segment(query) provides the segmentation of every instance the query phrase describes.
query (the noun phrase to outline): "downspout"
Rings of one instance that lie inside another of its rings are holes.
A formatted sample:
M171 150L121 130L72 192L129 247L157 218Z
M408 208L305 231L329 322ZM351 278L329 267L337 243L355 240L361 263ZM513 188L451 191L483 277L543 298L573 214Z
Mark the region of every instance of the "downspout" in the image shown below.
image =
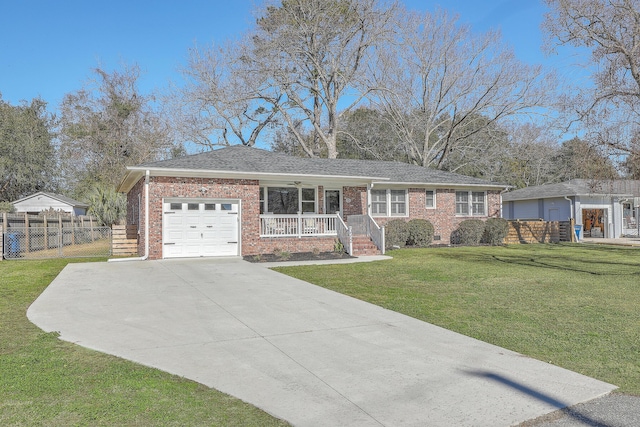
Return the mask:
M569 201L570 205L570 219L574 219L574 208L573 201L570 197L566 196L564 196L564 199L568 201Z
M144 189L145 197L145 252L142 257L126 258L121 258L109 259L108 262L140 261L148 259L149 253L149 188L150 174L149 170L146 170L145 177L145 185Z

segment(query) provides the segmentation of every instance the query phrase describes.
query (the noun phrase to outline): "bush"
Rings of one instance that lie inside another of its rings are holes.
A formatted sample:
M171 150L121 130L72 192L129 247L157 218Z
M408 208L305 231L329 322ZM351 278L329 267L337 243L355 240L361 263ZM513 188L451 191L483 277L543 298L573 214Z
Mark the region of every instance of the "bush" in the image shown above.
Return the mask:
M452 233L451 243L463 245L476 245L480 244L484 233L485 225L482 220L470 219L472 220L465 220L460 223L457 230Z
M508 234L509 229L508 220L501 218L489 218L485 223L484 233L482 239L483 243L486 243L490 245L502 245L505 238Z
M9 213L14 213L15 211L15 207L9 202L0 202L0 213L4 212Z
M407 245L419 247L426 247L430 245L433 239L434 233L433 225L427 220L421 219L412 219L406 223L406 225L408 236L406 243Z
M403 247L406 245L409 235L407 224L404 220L393 220L388 222L385 226L385 249L392 249L395 247Z

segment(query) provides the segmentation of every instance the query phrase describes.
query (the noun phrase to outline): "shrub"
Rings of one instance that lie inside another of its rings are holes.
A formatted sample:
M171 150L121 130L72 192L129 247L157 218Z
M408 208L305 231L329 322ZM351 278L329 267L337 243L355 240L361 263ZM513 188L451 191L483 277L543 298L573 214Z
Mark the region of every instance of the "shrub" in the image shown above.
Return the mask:
M464 245L479 245L484 233L485 225L482 220L470 219L472 220L465 220L460 223L457 229L452 235L452 243Z
M508 220L501 218L488 218L485 224L484 232L482 242L492 245L501 245L508 234L509 229Z
M395 247L403 247L406 245L409 235L407 224L404 220L393 220L386 223L385 228L385 249L392 249Z
M406 244L411 246L422 247L426 247L430 245L433 239L434 233L433 225L427 220L423 219L412 219L406 223L408 235Z
M15 207L9 202L0 202L0 213L4 212L9 213L14 213L15 211Z

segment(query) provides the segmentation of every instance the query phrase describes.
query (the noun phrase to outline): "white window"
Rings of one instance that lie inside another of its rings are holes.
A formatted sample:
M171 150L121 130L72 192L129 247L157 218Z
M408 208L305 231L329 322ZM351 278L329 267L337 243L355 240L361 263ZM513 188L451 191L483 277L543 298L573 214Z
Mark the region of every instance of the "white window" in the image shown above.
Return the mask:
M383 216L387 216L387 209L386 194L387 194L386 190L371 190L371 207L372 215Z
M371 190L371 214L374 216L401 216L406 217L408 214L408 194L406 190Z
M433 190L425 190L425 204L427 209L435 209L436 206L435 201L435 191Z
M472 209L471 211L473 216L486 216L486 197L485 192L472 192L471 195Z
M456 191L456 215L463 216L486 216L487 209L486 202L486 192L462 191Z
M390 193L390 203L391 213L390 211L391 216L406 216L407 211L406 206L406 191L402 190L390 190L389 195Z
M316 193L314 188L301 188L301 213L316 213L316 199L315 195Z
M282 214L297 214L298 212L309 213L316 213L316 188L279 187L260 187L260 210L261 214L265 213Z

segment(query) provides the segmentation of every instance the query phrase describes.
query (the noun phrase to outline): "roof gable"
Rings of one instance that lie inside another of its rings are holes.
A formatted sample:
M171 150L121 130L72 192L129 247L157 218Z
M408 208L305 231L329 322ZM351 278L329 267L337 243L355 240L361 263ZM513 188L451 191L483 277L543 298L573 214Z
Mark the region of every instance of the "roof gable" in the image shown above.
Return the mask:
M65 196L53 193L43 192L41 191L12 202L13 205L30 200L37 197L43 196L63 203L68 205L72 207L81 208L88 208L88 204L75 200Z

